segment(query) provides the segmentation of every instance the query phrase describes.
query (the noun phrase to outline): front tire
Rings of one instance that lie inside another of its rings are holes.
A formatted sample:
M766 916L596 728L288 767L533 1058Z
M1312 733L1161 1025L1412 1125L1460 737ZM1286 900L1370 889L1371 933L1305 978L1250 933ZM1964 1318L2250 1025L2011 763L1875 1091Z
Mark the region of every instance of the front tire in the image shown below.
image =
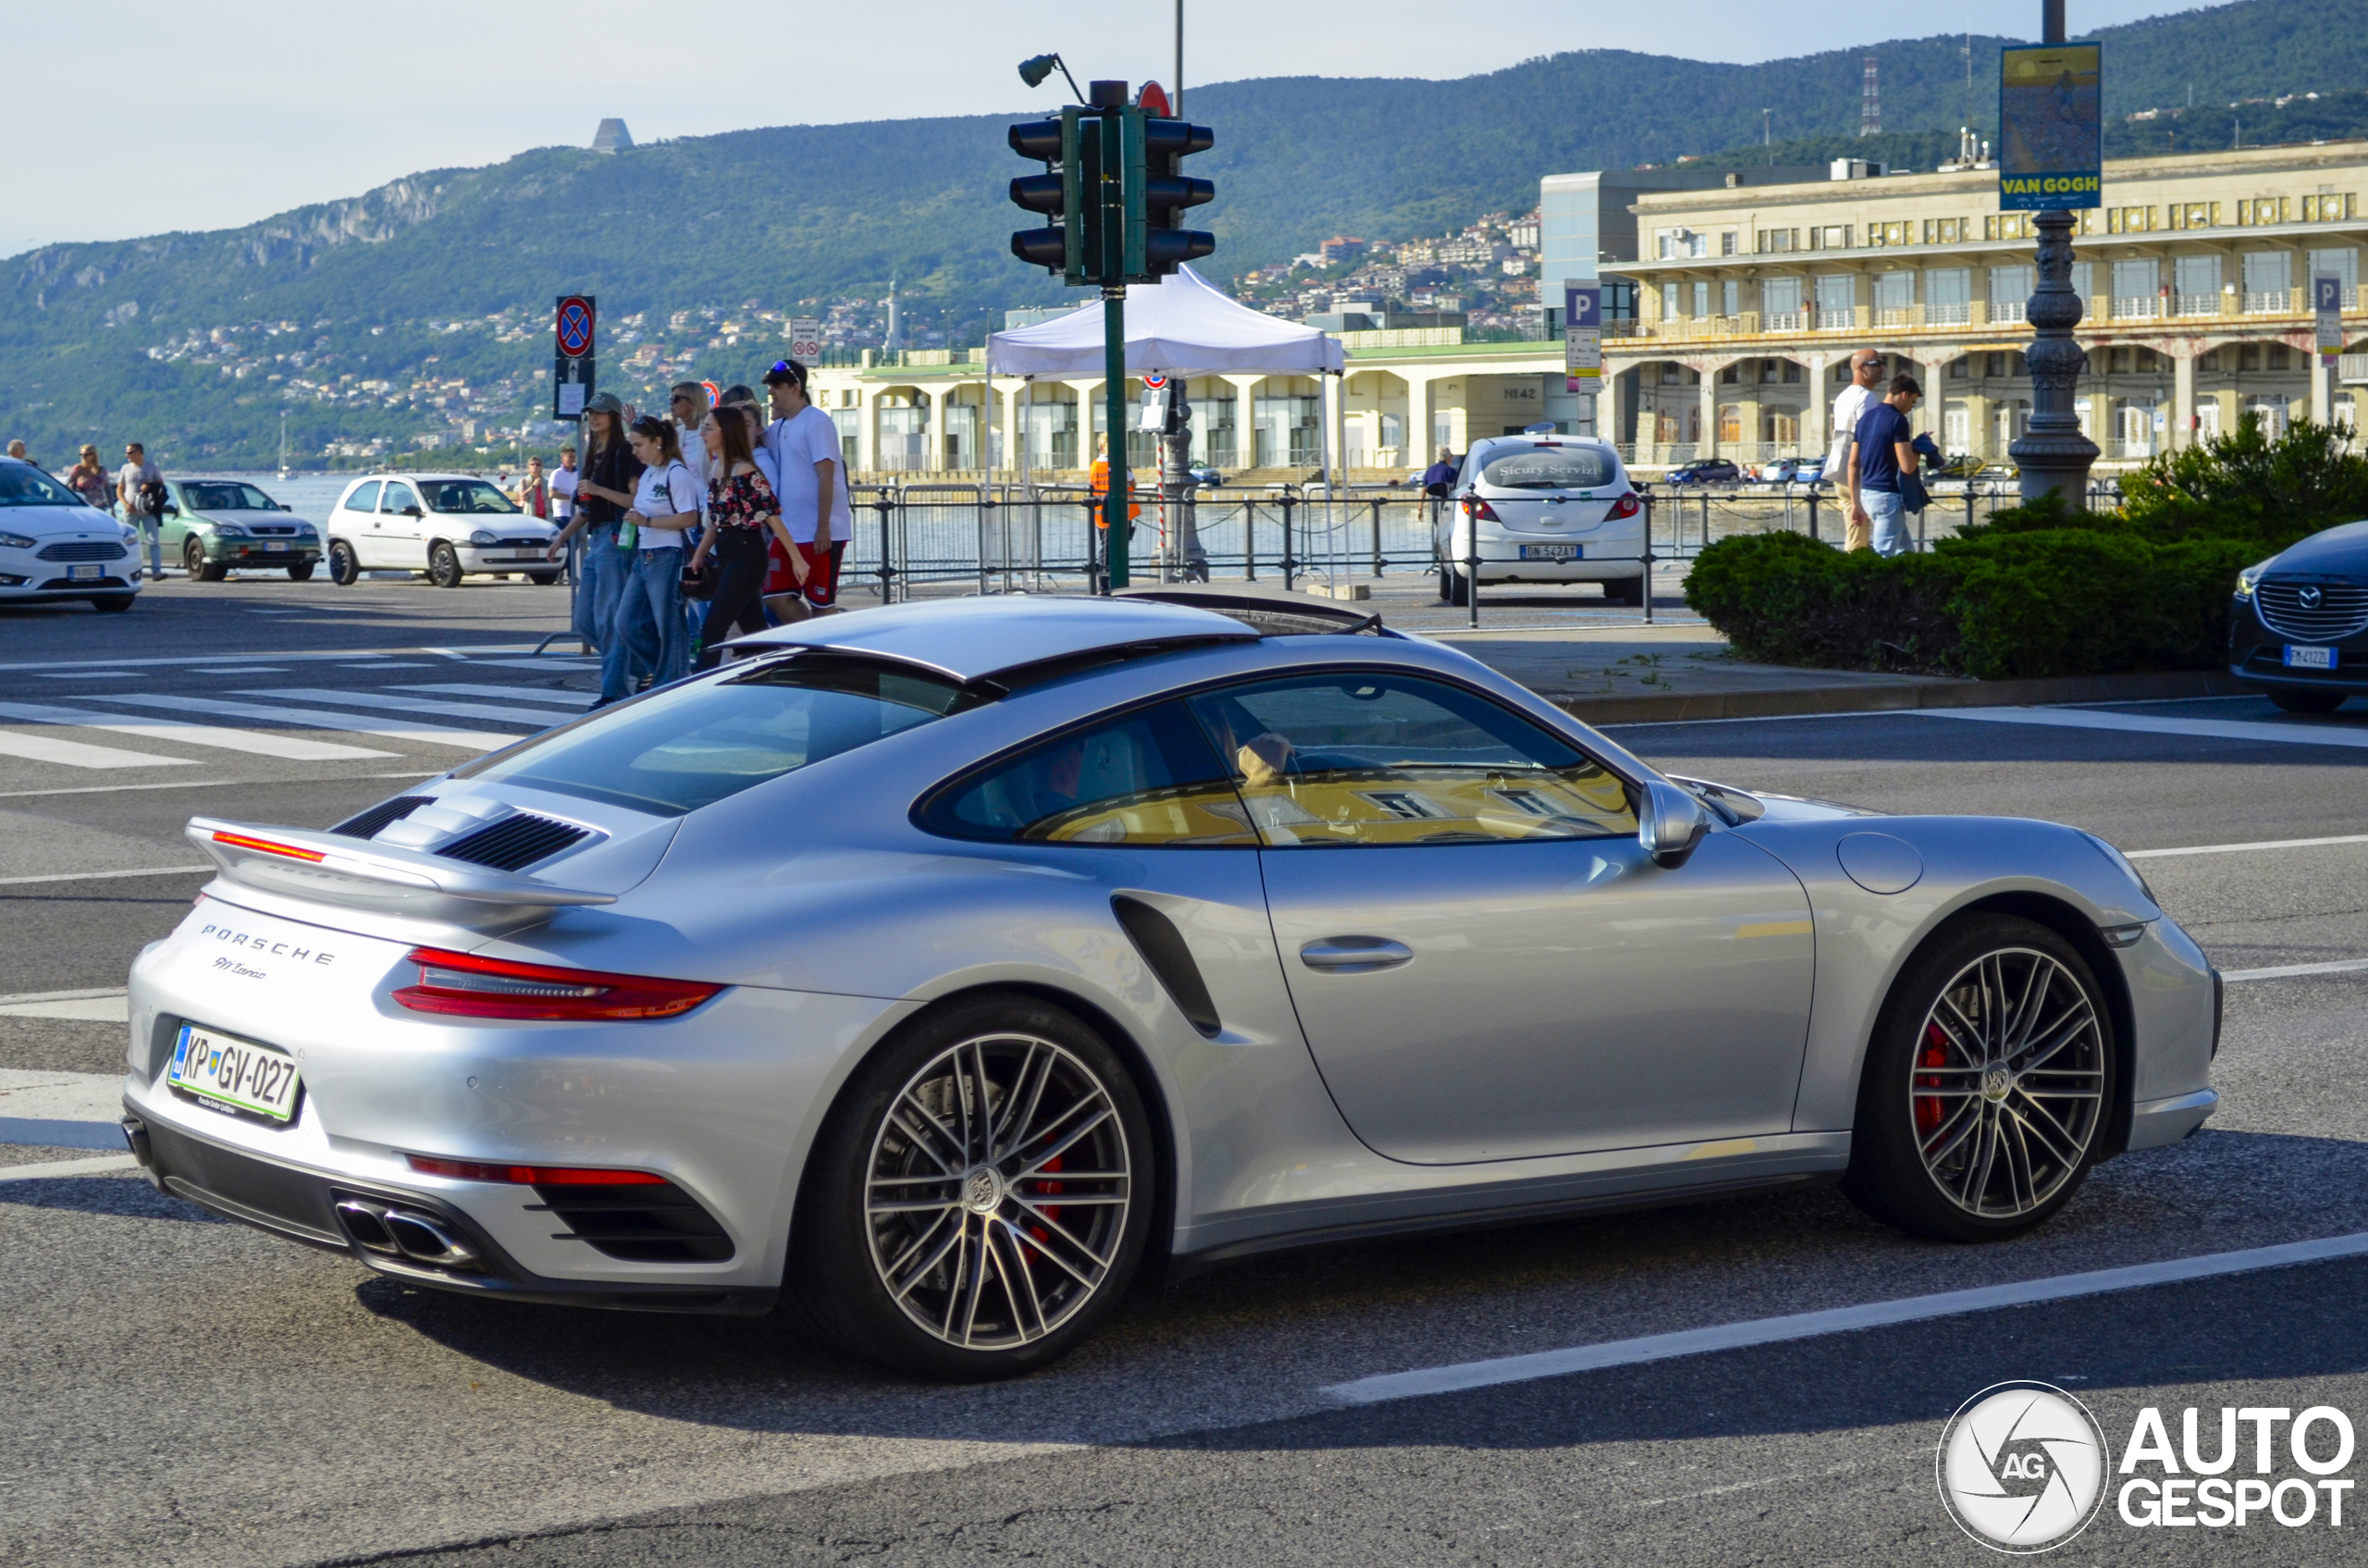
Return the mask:
M449 542L439 541L431 547L428 561L428 576L433 585L442 588L455 588L462 584L462 572L456 551Z
M130 610L137 599L134 594L113 594L112 595L95 596L89 600L93 610L102 612L123 612Z
M1154 1159L1146 1113L1129 1073L1111 1046L1071 1014L1029 996L998 994L958 1005L919 1020L862 1066L845 1090L810 1160L793 1241L790 1289L808 1317L845 1352L909 1376L966 1383L1016 1376L1051 1364L1092 1335L1120 1303L1141 1260L1152 1219Z
M226 576L227 564L208 562L202 541L193 537L185 541L183 552L185 574L191 581L219 582Z
M291 562L286 569L289 578L292 581L300 583L309 581L314 574L315 564L313 561Z
M332 540L328 547L327 555L329 577L332 583L341 586L352 586L358 580L359 573L358 560L352 547L344 540Z
M2300 688L2272 688L2267 693L2274 705L2283 711L2299 714L2322 714L2331 712L2342 705L2348 694L2338 691Z
M532 572L527 574L529 581L536 586L549 586L559 582L560 575L559 572Z
M1945 926L1902 971L1880 1016L1863 1071L1845 1192L1863 1211L1912 1234L1964 1241L2002 1239L2034 1228L2067 1204L2092 1165L2118 1087L2113 1022L2100 985L2082 957L2055 932L2018 917L1976 914Z

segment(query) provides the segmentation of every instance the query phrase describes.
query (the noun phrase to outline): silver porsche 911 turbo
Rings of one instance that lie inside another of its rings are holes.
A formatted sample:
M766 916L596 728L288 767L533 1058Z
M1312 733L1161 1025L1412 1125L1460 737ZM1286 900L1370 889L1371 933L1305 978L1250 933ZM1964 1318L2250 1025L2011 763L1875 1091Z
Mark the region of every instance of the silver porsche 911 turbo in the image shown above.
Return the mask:
M784 1295L846 1351L917 1375L981 1379L1040 1366L1095 1330L1130 1287L1175 1266L1335 1239L1652 1204L1837 1178L1866 1210L1918 1234L1970 1241L2020 1232L2066 1204L2094 1161L2183 1138L2213 1111L2218 977L2118 851L2079 830L2028 820L1890 817L1667 776L1469 657L1339 608L1201 592L1092 599L983 599L848 613L744 638L724 667L545 732L322 831L196 819L187 831L220 869L179 929L135 961L125 1130L152 1180L220 1213L419 1283L514 1299L671 1311L767 1312Z

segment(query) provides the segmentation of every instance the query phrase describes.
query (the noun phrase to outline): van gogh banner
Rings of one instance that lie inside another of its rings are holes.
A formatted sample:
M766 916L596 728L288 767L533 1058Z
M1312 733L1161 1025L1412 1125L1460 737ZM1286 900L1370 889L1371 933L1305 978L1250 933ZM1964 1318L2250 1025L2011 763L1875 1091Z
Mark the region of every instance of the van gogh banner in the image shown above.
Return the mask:
M2096 43L2009 47L2002 51L1999 164L2001 210L2054 210L2101 206L2101 47Z

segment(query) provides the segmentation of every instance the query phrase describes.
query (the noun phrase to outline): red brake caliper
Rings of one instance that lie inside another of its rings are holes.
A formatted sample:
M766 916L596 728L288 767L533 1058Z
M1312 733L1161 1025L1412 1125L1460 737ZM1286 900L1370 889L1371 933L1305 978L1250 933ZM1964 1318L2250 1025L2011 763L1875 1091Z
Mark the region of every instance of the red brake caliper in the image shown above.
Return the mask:
M1056 1180L1045 1180L1042 1173L1056 1172L1064 1167L1065 1155L1056 1155L1045 1162L1034 1180L1035 1191L1032 1196L1039 1200L1044 1218L1057 1220L1062 1210L1057 1206L1041 1204L1041 1199L1057 1195L1065 1190L1064 1184ZM1027 1228L1028 1233L1041 1242L1049 1244L1049 1233L1041 1226L1031 1225ZM1033 1263L1032 1250L1022 1248L1027 1262Z
M1914 1116L1919 1137L1927 1137L1939 1129L1944 1117L1943 1102L1937 1094L1918 1094L1913 1097ZM1918 1067L1937 1069L1946 1065L1946 1036L1937 1024L1928 1024L1925 1045L1918 1056ZM1938 1090L1942 1085L1942 1078L1933 1074L1918 1074L1914 1080L1916 1088Z

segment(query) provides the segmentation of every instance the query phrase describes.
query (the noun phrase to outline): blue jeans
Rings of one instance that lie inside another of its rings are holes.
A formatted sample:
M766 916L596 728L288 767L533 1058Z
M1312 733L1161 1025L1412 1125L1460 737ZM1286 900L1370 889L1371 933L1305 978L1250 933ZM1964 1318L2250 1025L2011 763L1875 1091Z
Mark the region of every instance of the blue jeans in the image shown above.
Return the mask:
M1912 547L1901 494L1894 492L1862 490L1860 500L1872 525L1872 548L1878 554L1888 557L1906 553Z
M681 590L683 551L679 547L635 550L635 559L623 583L610 636L602 649L602 701L613 701L631 695L634 666L653 670L657 685L667 684L687 674L686 632Z
M580 537L581 548L572 618L573 629L585 645L597 649L605 649L610 642L610 630L615 621L618 599L630 564L617 549L617 525L589 524Z

